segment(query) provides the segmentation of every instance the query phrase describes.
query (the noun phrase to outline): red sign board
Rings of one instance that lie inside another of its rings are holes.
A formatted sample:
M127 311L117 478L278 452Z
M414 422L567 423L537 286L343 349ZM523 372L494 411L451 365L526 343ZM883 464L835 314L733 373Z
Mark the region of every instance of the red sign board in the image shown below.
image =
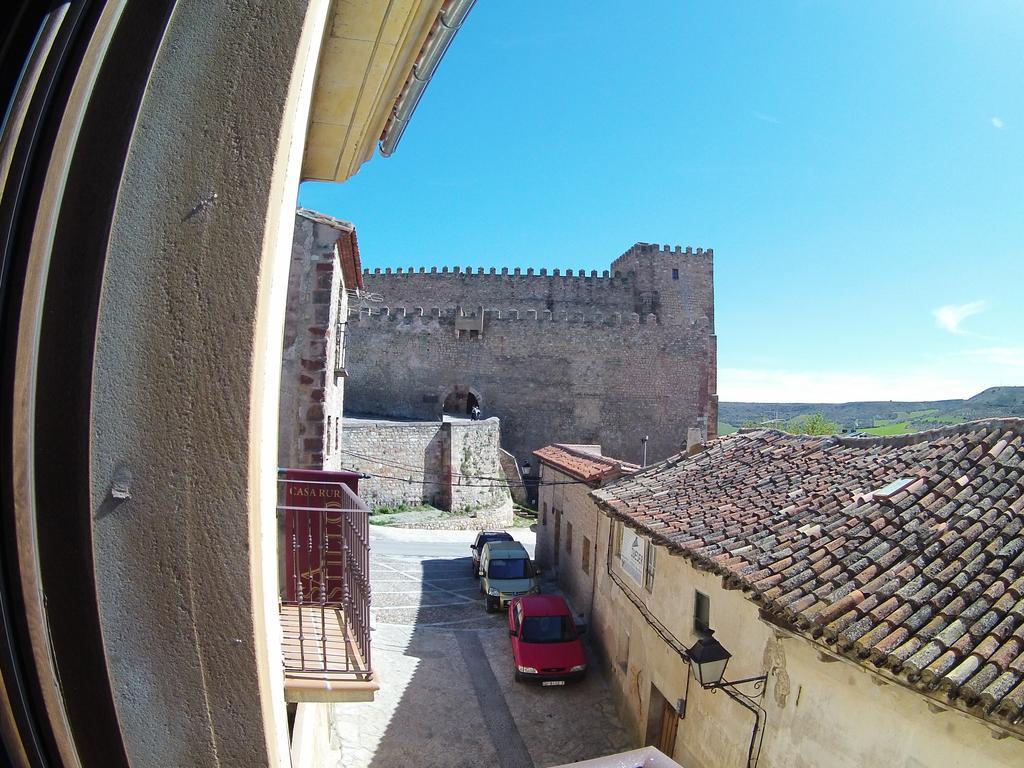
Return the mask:
M342 599L343 575L342 529L344 509L351 507L341 486L347 486L354 494L358 492L358 474L351 472L297 469L281 470L280 503L284 510L284 540L282 544L285 553L284 594L286 601L318 604L322 597L326 603L340 603Z

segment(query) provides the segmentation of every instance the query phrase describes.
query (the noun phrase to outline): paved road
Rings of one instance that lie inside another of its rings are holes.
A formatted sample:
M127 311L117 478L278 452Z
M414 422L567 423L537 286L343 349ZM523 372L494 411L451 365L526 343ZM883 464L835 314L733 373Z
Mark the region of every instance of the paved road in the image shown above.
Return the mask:
M374 529L371 536L371 580L373 591L373 662L381 678L381 689L374 703L333 705L333 751L338 765L354 768L497 766L501 768L539 768L571 762L630 748L627 735L618 724L606 682L595 668L583 682L557 689L514 683L510 648L503 615L485 613L477 581L472 575L468 549L473 532ZM534 535L524 528L511 531L532 552Z
M371 554L378 556L405 556L417 558L461 558L468 557L470 553L469 547L473 543L476 533L472 531L428 531L378 526L371 526ZM532 557L534 553L535 533L528 528L513 528L508 530L514 538L522 543Z

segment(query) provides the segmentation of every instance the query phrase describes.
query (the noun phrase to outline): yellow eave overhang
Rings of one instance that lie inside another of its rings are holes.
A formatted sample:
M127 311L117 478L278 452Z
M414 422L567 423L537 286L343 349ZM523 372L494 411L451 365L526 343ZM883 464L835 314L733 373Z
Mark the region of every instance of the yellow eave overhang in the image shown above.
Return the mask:
M333 0L320 58L303 161L303 178L308 180L343 181L355 174L363 163L370 158L445 0Z

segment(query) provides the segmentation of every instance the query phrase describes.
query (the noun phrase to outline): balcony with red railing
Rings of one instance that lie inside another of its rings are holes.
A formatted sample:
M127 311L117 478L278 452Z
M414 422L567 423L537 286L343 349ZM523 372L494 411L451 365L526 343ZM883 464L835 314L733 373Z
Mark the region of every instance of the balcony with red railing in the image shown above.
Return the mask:
M370 654L369 510L356 493L358 476L352 473L288 469L280 472L278 518L282 549L281 578L282 592L279 608L283 644L285 697L288 702L372 701L378 685Z

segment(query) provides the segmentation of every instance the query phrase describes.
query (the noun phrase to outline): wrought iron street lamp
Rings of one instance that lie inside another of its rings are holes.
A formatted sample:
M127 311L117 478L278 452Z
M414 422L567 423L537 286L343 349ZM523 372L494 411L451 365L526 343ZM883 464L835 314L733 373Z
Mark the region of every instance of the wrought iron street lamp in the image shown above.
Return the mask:
M690 667L697 681L703 688L707 689L719 686L723 679L725 670L731 655L718 641L713 638L713 631L709 631L707 636L700 639L688 651Z
M713 630L709 631L687 650L689 665L694 677L703 689L715 692L721 690L731 699L756 715L748 751L747 766L752 768L756 765L763 735L766 712L759 702L763 696L768 674L731 681L725 679L724 674L731 655L713 635ZM687 699L682 700L679 707L680 717L685 718L687 701L689 694L689 676L687 676ZM753 692L752 696L741 691L736 686L751 685Z

